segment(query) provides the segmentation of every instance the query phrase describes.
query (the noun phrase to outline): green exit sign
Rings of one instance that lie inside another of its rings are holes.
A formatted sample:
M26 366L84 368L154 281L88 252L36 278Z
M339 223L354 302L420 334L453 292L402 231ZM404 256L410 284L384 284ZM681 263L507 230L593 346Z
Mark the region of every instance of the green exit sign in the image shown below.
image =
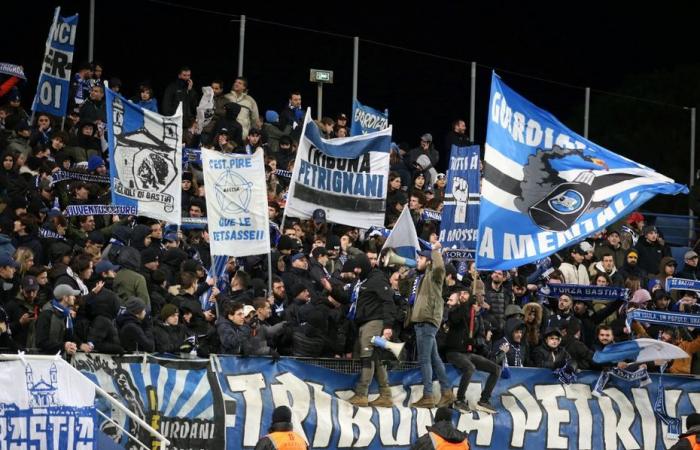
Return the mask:
M310 81L318 83L326 83L333 84L333 71L328 70L310 69Z

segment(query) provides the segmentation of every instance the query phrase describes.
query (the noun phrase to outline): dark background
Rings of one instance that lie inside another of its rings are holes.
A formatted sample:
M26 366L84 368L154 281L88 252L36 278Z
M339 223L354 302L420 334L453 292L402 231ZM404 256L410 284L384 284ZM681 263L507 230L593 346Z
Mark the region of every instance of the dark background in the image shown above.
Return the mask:
M239 28L237 14L247 14L244 73L261 111L283 108L290 89L300 89L306 106L316 107L316 87L308 81L309 67L335 70L335 84L324 88L324 115L351 114L353 39L299 30L261 22L270 21L360 38L358 98L363 103L378 109L389 108L395 141L416 144L421 134L431 131L445 161L442 142L451 121L459 117L469 121L469 61L477 61L476 141L483 143L491 72L494 67L506 83L542 108L551 112L575 131L583 134L584 85L592 88L589 137L596 142L682 182L689 182L690 111L682 108L700 104L700 62L696 15L685 4L653 3L646 7L637 3L569 2L565 4L542 2L423 2L413 5L395 2L314 2L305 7L303 2L243 2L130 0L110 2L96 0L95 59L103 63L106 78L117 76L123 81L125 94L133 96L138 81L151 80L158 99L181 65L190 65L196 86L210 83L216 76L224 79L228 91L237 71ZM89 12L89 0L43 1L4 0L3 47L0 60L23 65L30 82L22 88L24 107L30 107L54 7L60 5L64 16L80 13L75 62L87 60ZM686 196L654 198L646 207L657 211L682 213L687 210ZM445 57L427 56L369 42L376 41Z

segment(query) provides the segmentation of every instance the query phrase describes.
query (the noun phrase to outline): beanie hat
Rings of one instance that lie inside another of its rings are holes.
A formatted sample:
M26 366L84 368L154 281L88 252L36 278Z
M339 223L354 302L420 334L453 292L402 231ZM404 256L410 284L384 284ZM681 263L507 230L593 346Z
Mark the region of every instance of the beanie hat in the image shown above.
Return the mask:
M279 114L273 110L269 110L265 112L265 121L269 123L275 123L279 121Z
M288 406L279 406L273 411L272 418L272 423L291 423L292 417L292 412Z
M146 308L144 301L137 297L132 297L127 300L126 305L126 311L134 315L138 314Z
M637 305L641 305L651 300L651 296L649 292L645 289L639 289L634 292L632 297L629 302Z
M434 420L435 423L443 421L452 421L452 412L453 410L447 407L441 407L437 409Z
M162 321L165 322L167 318L168 318L173 315L178 313L178 307L173 304L168 303L170 304L165 304L162 308L160 312L160 316Z
M94 155L89 158L88 163L88 171L94 171L99 167L105 165L105 164L104 160L98 155Z

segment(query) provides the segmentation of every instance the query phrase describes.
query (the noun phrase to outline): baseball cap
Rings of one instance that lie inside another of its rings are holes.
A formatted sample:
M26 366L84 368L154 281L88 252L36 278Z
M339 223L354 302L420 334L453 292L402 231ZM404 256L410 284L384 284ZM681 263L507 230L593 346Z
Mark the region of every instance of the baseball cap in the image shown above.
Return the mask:
M22 279L21 286L23 290L30 291L34 291L39 290L39 285L37 280L35 276L27 275Z
M296 253L291 257L291 261L293 262L299 260L303 258L306 258L306 255L303 253Z
M687 251L684 255L684 259L691 259L697 257L698 257L698 255L695 251L691 250L689 251Z
M311 255L313 258L317 258L320 256L327 256L328 252L326 248L324 247L317 247L312 250Z
M172 232L164 235L163 238L164 241L169 241L174 242L178 240L177 233L173 232Z
M246 316L246 317L251 313L255 311L255 308L251 305L245 305L243 309L244 316Z
M2 254L1 256L0 254L0 267L12 267L16 268L20 266L19 265L10 255L6 254Z
M95 266L95 271L98 275L99 274L109 271L117 271L121 268L119 267L121 266L112 264L108 259L101 259Z
M56 299L60 299L65 296L76 296L81 294L80 290L73 289L70 285L64 284L60 284L55 287L53 291L53 295Z
M423 256L427 258L429 259L427 260L432 260L432 254L431 250L424 250L420 251L417 251L417 256Z
M315 210L314 210L312 214L312 218L315 223L317 224L326 223L326 213L324 209L319 208Z

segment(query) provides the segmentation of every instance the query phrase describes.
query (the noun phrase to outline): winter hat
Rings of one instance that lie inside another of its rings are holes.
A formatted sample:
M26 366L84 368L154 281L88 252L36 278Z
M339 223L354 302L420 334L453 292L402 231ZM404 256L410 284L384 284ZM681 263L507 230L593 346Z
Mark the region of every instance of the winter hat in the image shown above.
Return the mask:
M448 421L451 422L452 420L452 409L448 407L441 407L439 408L438 408L435 415L434 422L436 423L444 421Z
M275 408L272 415L272 423L291 423L292 418L292 414L291 409L287 406L280 406Z
M651 300L651 296L649 292L645 289L639 289L634 292L632 297L629 302L639 306L642 305Z
M160 314L161 320L164 322L171 316L178 313L178 307L173 304L168 303L164 305L161 309Z
M293 299L300 295L304 290L308 290L306 286L303 284L299 283L299 284L294 285L291 290L292 297Z
M149 247L141 252L141 261L143 265L153 262L159 261L160 255L160 250L156 248Z
M106 165L105 164L104 160L98 155L94 155L89 158L88 163L88 171L93 172L91 171L95 171L98 167Z
M145 305L144 301L137 297L132 297L127 300L126 305L126 311L134 315L138 315L142 311L146 309L146 305Z
M269 110L265 112L265 121L268 123L275 123L279 122L279 114L273 110Z

